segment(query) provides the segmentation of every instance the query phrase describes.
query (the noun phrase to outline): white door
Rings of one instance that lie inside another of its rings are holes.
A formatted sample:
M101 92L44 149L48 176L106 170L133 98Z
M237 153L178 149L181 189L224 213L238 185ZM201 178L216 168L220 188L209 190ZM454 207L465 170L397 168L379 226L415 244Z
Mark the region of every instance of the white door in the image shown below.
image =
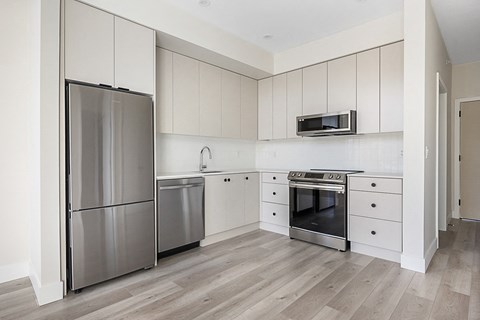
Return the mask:
M297 128L297 122L296 117L302 115L302 79L303 73L302 69L298 69L300 70L292 71L287 73L287 138L298 138L296 130Z
M356 110L356 96L357 90L356 67L356 55L352 55L333 60L328 62L328 108L328 112L337 112L349 110Z
M154 69L155 35L154 31L150 29L119 17L115 17L115 87L124 88L141 93L153 94L154 88L154 78L155 74Z
M379 72L380 66L380 52L379 48L374 49L357 54L357 132L365 134L368 133L378 133L380 129L380 76Z
M245 201L244 199L245 207L244 209L245 213L245 224L249 224L254 223L259 221L260 203L260 192L259 188L260 180L260 173L249 173L244 175L244 179Z
M240 101L241 97L241 79L240 75L234 73L226 70L222 70L222 95L221 93L222 101L222 136L232 138L241 138L241 105Z
M200 62L199 65L199 97L200 119L200 135L207 136L221 137L222 133L222 104L221 93L222 89L221 74L221 69L206 63Z
M258 85L256 80L243 76L241 78L241 138L251 140L257 140L258 132L257 128L258 114Z
M174 114L173 119L173 132L177 134L198 135L199 133L199 62L191 58L173 53L173 110Z
M286 118L287 114L287 85L286 74L281 74L273 77L273 119L272 117L273 125L273 139L286 139L287 133L287 122Z
M460 167L460 191L461 197L460 216L464 218L480 220L480 198L478 195L480 188L480 111L480 101L474 101L472 102L462 103L460 107L461 112L460 123L460 152L461 156Z
M271 77L259 81L258 84L258 140L268 140L272 139L273 129L272 121L273 91L273 78Z
M245 205L244 201L245 197L245 191L244 174L235 174L233 175L229 175L227 179L227 185L226 208L225 212L226 216L226 226L227 230L243 226L245 223Z
M206 236L225 231L226 229L227 191L227 176L221 175L217 175L213 176L209 176L205 177L205 232Z
M157 79L156 84L156 111L157 131L161 133L173 133L173 56L172 52L161 48L156 48L156 75Z
M322 63L317 65L311 66L303 69L303 115L319 114L327 112L327 63Z

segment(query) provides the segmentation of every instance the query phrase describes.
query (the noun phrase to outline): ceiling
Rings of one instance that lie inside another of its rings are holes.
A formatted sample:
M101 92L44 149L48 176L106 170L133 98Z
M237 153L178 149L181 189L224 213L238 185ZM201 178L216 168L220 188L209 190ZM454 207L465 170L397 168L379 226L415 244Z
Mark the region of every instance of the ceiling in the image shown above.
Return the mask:
M268 0L165 0L166 2L226 31L235 35L268 51L274 53L280 52L330 35L387 15L403 10L403 0ZM209 2L210 6L201 6L200 2Z
M434 11L451 60L453 64L457 64L480 61L480 0L432 0Z

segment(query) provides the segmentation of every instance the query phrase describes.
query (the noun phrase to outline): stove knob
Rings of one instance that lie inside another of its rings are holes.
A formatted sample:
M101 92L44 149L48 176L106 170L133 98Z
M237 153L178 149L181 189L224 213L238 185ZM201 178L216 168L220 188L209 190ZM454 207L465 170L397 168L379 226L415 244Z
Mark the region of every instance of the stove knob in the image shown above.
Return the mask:
M301 173L297 173L297 176L300 177L301 175Z
M337 175L336 178L336 179L340 179L341 177L341 175Z
M334 175L333 177L333 174L330 174L329 177L329 179L333 179Z

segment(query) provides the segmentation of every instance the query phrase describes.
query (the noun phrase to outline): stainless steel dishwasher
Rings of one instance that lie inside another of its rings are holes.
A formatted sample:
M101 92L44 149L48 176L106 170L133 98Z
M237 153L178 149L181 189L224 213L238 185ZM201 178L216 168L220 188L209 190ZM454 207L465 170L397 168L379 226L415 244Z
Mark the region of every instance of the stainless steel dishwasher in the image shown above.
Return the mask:
M205 238L204 199L204 190L205 184L203 176L195 178L191 178L167 180L161 180L157 182L157 189L158 195L157 202L158 252L160 257L166 256L198 246L200 241Z

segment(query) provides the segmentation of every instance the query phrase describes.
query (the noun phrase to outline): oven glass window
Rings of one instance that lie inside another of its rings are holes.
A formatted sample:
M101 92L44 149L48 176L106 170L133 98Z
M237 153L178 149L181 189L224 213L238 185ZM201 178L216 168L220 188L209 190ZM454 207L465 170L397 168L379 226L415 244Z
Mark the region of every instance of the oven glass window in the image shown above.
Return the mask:
M307 119L298 122L299 127L299 131L303 132L307 131L327 130L344 129L348 129L348 120L349 114L340 115L324 116L315 118Z
M333 191L313 190L290 187L290 225L297 228L340 237L345 238L346 234L346 219L345 194Z

